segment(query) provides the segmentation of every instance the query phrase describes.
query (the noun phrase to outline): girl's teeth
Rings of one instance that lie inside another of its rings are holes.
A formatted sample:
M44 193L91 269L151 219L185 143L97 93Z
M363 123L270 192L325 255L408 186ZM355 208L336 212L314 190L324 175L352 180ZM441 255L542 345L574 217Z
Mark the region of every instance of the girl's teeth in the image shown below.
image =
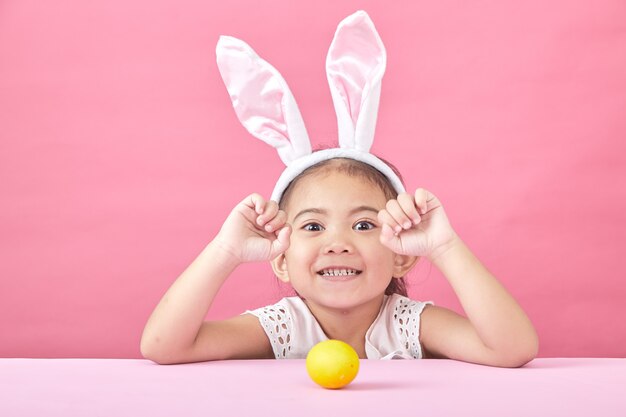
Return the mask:
M354 270L350 270L342 269L340 270L326 270L322 271L322 275L325 276L330 276L349 275L356 275L358 271Z

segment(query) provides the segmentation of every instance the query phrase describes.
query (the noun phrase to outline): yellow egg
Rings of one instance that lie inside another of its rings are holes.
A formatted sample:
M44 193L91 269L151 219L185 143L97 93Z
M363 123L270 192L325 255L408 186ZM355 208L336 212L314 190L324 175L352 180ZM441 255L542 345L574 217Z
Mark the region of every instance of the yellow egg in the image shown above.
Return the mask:
M325 388L334 389L342 388L350 383L357 375L359 368L359 357L355 350L348 344L338 340L328 340L316 344L309 352L306 359L306 367L310 377L315 382Z

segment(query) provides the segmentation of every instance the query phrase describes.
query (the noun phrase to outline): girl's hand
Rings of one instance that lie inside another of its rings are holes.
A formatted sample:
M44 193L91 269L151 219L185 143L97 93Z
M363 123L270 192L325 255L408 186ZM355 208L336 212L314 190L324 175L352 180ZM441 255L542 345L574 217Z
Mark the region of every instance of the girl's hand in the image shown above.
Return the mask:
M234 257L237 262L245 262L271 260L288 249L290 242L291 227L286 223L286 215L284 211L279 210L277 202L264 200L262 196L256 193L248 196L234 208L224 223L214 242Z
M458 238L451 226L440 202L434 195L423 188L418 188L413 195L406 193L399 194L397 199L388 201L386 207L378 213L378 219L382 224L380 239L382 243L396 253L404 255L419 256L425 256L432 260L439 253L443 251Z

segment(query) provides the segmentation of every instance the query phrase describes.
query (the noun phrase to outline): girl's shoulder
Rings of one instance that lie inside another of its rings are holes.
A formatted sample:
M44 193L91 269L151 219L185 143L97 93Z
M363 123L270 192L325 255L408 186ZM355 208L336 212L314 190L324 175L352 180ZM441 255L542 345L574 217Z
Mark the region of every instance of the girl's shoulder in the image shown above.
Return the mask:
M274 304L262 307L252 310L247 310L246 312L259 318L261 321L266 320L276 324L280 324L280 327L289 327L295 314L307 308L302 300L296 296L288 297L283 298Z
M395 293L386 297L385 303L383 305L383 311L393 314L394 319L400 324L406 323L407 319L409 319L413 316L419 316L423 310L428 305L434 305L434 301L418 301L402 295Z
M272 346L274 353L276 359L288 357L292 349L292 333L293 327L294 306L298 302L292 299L297 297L286 297L274 304L258 308L254 310L248 310L245 312L253 315L257 317L265 332Z
M258 318L272 346L276 359L295 358L303 358L311 347L316 343L326 339L325 334L304 302L301 298L296 296L282 298L277 303L246 312Z
M399 346L405 354L405 357L410 357L418 359L423 357L423 353L420 341L421 325L421 317L422 313L428 305L434 305L433 301L419 301L397 294L393 294L386 297L378 321L384 323L384 327L393 331L387 337L391 338L388 343L392 346ZM383 335L379 335L381 345L385 345L382 340Z

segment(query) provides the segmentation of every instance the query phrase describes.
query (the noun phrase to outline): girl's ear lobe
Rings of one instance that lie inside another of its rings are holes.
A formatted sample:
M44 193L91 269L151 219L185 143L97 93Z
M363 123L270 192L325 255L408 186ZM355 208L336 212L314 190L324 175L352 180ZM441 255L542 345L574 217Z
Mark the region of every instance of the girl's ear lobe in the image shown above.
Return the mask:
M394 270L393 277L397 278L405 276L415 265L419 260L420 258L415 256L403 255L395 254L394 263Z
M286 259L284 254L281 254L270 262L273 270L275 274L281 281L286 283L290 281L287 271L287 266Z

